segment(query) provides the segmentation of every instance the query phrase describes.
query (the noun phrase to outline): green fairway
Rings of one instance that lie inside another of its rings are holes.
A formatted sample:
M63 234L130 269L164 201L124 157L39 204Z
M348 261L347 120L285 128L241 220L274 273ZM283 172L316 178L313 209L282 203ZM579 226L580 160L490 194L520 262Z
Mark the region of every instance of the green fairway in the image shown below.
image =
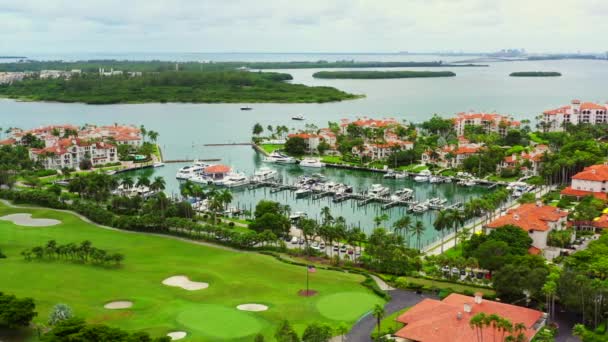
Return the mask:
M372 309L374 305L378 302L377 298L373 295L361 292L343 292L325 296L317 302L317 308L323 316L330 320L339 320L350 321L358 319L361 315L360 312L366 312Z
M222 340L251 341L256 333L260 332L270 339L281 319L288 319L300 333L311 322L325 322L336 327L341 321L351 324L382 300L360 284L363 276L319 269L316 273L310 275L310 287L320 292L314 297L298 297L297 292L306 286L306 268L285 264L270 256L199 245L169 238L103 229L84 222L72 214L43 209L13 209L0 205L0 216L17 213L32 213L34 218L60 219L61 224L50 227L21 227L7 221L0 221L0 248L8 258L0 260L0 291L35 298L38 314L36 322L46 323L50 309L57 303L65 303L71 306L76 315L86 318L89 322L102 323L134 331L142 330L158 336L181 329L189 334L185 341L213 341ZM87 240L110 253L121 253L126 256L120 268L104 267L59 261L25 261L20 254L24 249L45 244L51 238L62 244ZM174 275L186 275L192 280L209 283L209 288L195 291L162 285L163 280ZM269 306L268 311L258 312L238 311L235 306L247 303L259 303ZM104 304L120 300L131 301L134 305L130 309L112 310L104 309Z

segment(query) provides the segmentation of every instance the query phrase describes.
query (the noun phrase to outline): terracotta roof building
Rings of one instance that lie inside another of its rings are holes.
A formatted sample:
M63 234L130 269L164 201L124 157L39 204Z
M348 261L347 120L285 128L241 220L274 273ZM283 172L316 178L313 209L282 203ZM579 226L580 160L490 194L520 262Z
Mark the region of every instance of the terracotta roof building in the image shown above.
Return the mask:
M499 228L507 225L511 225L519 227L527 232L533 241L532 246L542 250L547 249L547 238L550 231L555 230L562 230L566 229L566 220L569 213L553 206L543 205L539 203L525 203L514 209L508 210L506 214L489 223L485 227L489 229Z
M608 193L608 165L593 165L574 175L572 178L571 186L561 191L561 195L577 197L578 198L591 195L599 199L606 200Z
M543 112L542 126L544 131L550 132L555 131L563 131L563 125L566 124L575 124L574 125L583 123L592 124L601 124L608 123L608 105L604 104L599 104L591 102L582 102L579 100L573 100L570 105L564 106L554 109L548 110Z
M481 126L486 133L493 132L505 136L509 128L515 128L520 126L520 122L512 120L512 119L505 115L490 113L458 113L454 120L455 129L458 136L464 136L466 126Z
M485 341L499 340L503 337L502 333L490 327L486 327L479 330L472 328L469 323L471 318L478 313L484 313L488 315L495 314L510 321L514 325L520 323L524 325L525 329L522 333L530 340L545 323L545 314L540 311L508 304L483 299L481 293L476 293L475 298L453 293L441 301L433 299L425 299L398 317L397 321L406 325L394 335L409 342L471 342L478 341L480 333Z

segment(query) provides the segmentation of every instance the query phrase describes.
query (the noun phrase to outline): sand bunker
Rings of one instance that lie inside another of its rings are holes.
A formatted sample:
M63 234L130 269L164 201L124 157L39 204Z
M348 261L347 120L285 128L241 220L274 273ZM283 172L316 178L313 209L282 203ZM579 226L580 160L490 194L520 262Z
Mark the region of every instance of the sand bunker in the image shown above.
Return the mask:
M171 332L166 335L172 339L170 340L178 340L182 339L186 337L187 333L182 331L178 331L174 332Z
M133 305L133 303L129 301L113 301L115 302L110 302L104 305L104 308L109 309L122 309L131 308Z
M44 219L32 218L31 214L22 213L18 214L13 214L0 217L0 220L10 221L17 225L23 226L34 227L42 227L53 226L61 223L61 221L52 219Z
M163 284L168 286L179 287L186 290L191 291L199 290L208 288L209 284L202 282L196 282L189 280L189 278L185 276L172 276L162 281L162 285Z
M259 312L268 310L268 306L260 304L256 304L250 303L252 304L242 304L237 306L237 309L242 311L246 311Z

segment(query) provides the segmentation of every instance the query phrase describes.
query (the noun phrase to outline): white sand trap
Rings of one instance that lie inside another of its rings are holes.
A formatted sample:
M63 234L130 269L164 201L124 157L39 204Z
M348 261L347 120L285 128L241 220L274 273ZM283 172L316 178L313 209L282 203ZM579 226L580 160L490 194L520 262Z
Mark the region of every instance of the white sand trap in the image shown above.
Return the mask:
M243 311L259 312L268 310L268 306L260 304L256 304L250 303L252 304L242 304L237 306L237 309Z
M182 331L178 331L174 332L171 332L166 335L172 339L170 340L178 340L182 339L186 337L187 333Z
M110 302L104 305L104 308L109 309L114 309L112 310L118 309L122 309L131 308L133 305L133 303L129 301L116 301L114 302Z
M181 276L173 276L166 279L162 281L162 285L163 284L168 286L179 287L186 290L191 291L199 290L208 288L209 284L208 283L191 281L188 277L179 275Z
M44 219L32 218L31 214L22 213L18 214L13 214L0 217L0 220L10 221L17 225L23 226L34 227L44 227L57 225L61 223L61 221L52 219Z

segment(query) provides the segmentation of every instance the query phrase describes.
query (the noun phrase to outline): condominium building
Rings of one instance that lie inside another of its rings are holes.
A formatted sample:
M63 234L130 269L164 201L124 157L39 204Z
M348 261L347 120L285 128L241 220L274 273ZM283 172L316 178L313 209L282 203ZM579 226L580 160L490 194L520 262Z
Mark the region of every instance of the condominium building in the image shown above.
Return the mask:
M604 124L608 123L608 104L599 104L591 102L582 102L579 100L572 100L571 105L563 106L558 108L545 111L542 116L541 122L541 128L546 132L564 131L564 124L571 124L575 125L582 124Z
M458 113L454 120L454 127L458 136L465 136L465 128L468 126L478 126L482 127L486 133L497 133L504 137L510 128L516 128L520 126L520 122L512 120L509 116L492 113L493 114L485 113Z

